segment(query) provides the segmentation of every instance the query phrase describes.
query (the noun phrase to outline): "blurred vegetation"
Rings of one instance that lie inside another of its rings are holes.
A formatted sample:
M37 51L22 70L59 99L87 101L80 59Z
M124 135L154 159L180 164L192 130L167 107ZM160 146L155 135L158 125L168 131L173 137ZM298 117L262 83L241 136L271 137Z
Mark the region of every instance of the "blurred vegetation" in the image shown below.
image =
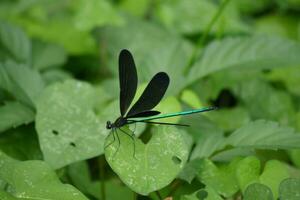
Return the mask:
M106 200L129 199L164 199L168 197L178 200L212 200L231 199L260 200L268 199L299 200L300 193L300 131L300 0L111 0L0 0L0 200L29 199L74 200L93 199ZM146 84L156 72L163 71L168 73L171 80L169 89L164 99L157 108L165 114L212 105L220 107L219 111L179 118L164 119L165 122L190 124L190 128L136 125L134 134L142 140L136 140L138 160L132 158L132 140L120 133L121 145L118 155L113 159L111 148L104 149L105 145L111 138L105 127L107 119L113 121L119 116L118 55L122 48L132 51L137 68L140 86L137 92L139 96ZM167 150L177 156L162 153Z

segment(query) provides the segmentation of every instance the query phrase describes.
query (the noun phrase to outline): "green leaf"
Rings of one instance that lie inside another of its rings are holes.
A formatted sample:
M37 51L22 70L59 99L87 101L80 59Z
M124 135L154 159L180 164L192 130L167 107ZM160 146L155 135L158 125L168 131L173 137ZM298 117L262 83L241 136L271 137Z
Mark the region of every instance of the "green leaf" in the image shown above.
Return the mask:
M201 189L189 195L185 195L180 198L180 200L222 200L222 199L212 188L208 187L204 188L206 189Z
M117 139L113 140L113 135L111 134L107 139L106 143L107 147L105 151L105 156L110 166L126 185L134 191L140 194L146 195L152 192L160 189L168 185L177 175L182 169L187 161L189 148L183 135L185 133L173 127L162 126L164 127L156 127L152 129L153 136L147 144L141 143L143 142L135 138L135 140L119 130L116 131L120 140L120 144L118 144ZM135 158L134 155L134 144L135 146Z
M33 67L34 68L38 70L44 70L51 67L57 67L62 65L66 62L67 58L67 56L65 50L61 47L57 45L44 43L40 42L34 42L33 45L33 59L32 63Z
M245 158L238 163L236 171L236 175L239 185L239 186L243 192L244 192L249 185L256 182L259 182L259 176L261 168L260 167L260 160L253 156L251 156Z
M62 184L57 177L55 173L45 162L41 161L27 161L21 162L10 158L1 152L0 153L0 179L4 180L8 185L7 194L0 192L0 198L3 199L2 194L4 198L11 197L16 197L12 199L53 199L76 200L87 200L87 198L83 195L76 189L72 186L67 184Z
M272 191L275 199L277 199L278 195L278 189L281 182L285 179L290 177L287 167L282 163L279 161L275 160L271 160L266 163L264 170L259 179L260 179L260 183L261 183L269 187Z
M279 199L286 200L299 200L300 198L300 180L298 179L293 178L289 178L284 180L280 183L279 190Z
M195 159L190 161L184 166L184 167L178 176L178 178L179 178L186 181L190 184L197 175L203 164L202 165L203 160L201 159Z
M204 107L196 93L192 90L186 89L182 92L180 99L181 98L182 101L191 107L196 109L199 108Z
M19 127L16 129L12 129L1 134L0 137L0 150L9 156L16 159L21 160L42 160L43 158L40 148L36 131L35 130L33 125L28 125L30 126L23 126Z
M295 133L293 129L288 127L280 126L276 122L261 120L256 120L258 121L251 122L237 130L230 135L225 142L227 144L236 147L250 148L257 149L291 149L300 147L300 135Z
M123 20L114 9L111 5L110 1L104 0L92 0L88 1L82 0L76 0L78 1L74 1L73 5L75 10L74 23L75 27L79 30L86 31L90 31L95 27L102 26L107 24L111 24L118 25L123 24Z
M266 186L262 184L256 183L255 183L248 186L245 192L244 199L245 200L252 200L256 199L263 200L274 200L271 190Z
M29 63L31 58L31 44L29 40L25 34L22 30L12 25L5 22L0 22L0 61L4 61L8 59L11 59L16 61L19 62L25 63Z
M35 107L35 103L40 94L44 87L44 83L39 73L35 70L31 69L24 65L9 61L4 63L0 63L0 88L4 89L13 95L16 99L25 104L33 108Z
M27 124L33 121L35 116L35 113L28 107L20 103L15 101L16 102L6 102L4 106L0 106L0 133L10 128L14 127L14 128L23 124Z
M159 26L152 23L135 20L131 20L126 26L118 27L108 27L100 31L101 41L105 41L109 55L112 55L110 64L110 68L117 77L117 57L121 49L125 48L130 50L134 57L139 77L139 81L148 83L152 76L158 72L163 71L167 72L171 80L170 88L167 90L171 94L178 94L187 82L183 74L187 61L192 53L194 47L188 41L181 38L176 34L166 31ZM135 37L131 36L135 35Z
M244 37L228 38L210 43L204 50L201 59L193 65L188 75L189 83L191 83L205 76L221 70L230 69L268 69L276 67L285 67L300 64L300 46L297 42L277 37L255 36L250 37Z
M102 154L103 150L104 140L108 132L105 128L105 123L99 121L93 110L96 100L95 95L95 91L89 84L73 80L69 80L62 83L56 83L46 88L38 102L37 109L36 126L42 151L46 162L56 169L77 161L83 160L89 158Z
M156 15L164 25L173 31L175 30L183 34L195 34L200 32L204 32L207 27L218 10L219 6L208 0L194 0L184 1L176 0L178 1L171 0L173 1L164 1L159 4L157 10ZM239 18L238 14L235 9L228 5L221 15L216 21L211 31L214 34L231 33L235 33L248 32L249 29L246 24L242 22Z
M235 178L235 170L239 160L238 159L232 160L230 164L223 166L218 167L211 161L207 159L205 159L198 173L198 177L201 182L210 187L214 189L217 193L222 195L226 197L229 197L236 193L239 189L237 180Z

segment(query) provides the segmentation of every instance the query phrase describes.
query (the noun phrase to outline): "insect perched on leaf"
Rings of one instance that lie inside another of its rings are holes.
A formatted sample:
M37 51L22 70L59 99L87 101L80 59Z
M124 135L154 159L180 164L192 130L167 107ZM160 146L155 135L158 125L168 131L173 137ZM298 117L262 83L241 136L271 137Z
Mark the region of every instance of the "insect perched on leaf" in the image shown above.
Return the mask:
M132 138L134 143L135 137L133 133L129 134L121 128L126 125L137 123L157 124L164 125L189 126L184 124L171 123L159 122L151 121L153 120L197 113L209 111L217 109L214 107L206 107L204 108L186 111L159 115L161 112L152 109L160 102L164 95L168 87L170 80L168 75L164 72L160 72L154 75L154 76L148 84L141 96L133 106L127 111L136 93L138 80L137 73L133 57L129 51L124 49L120 52L119 59L119 73L120 95L120 110L121 116L116 119L115 122L107 121L106 128L108 129L112 129L113 141L105 147L110 146L115 140L115 133L120 147L120 141L116 130L118 129L125 134ZM135 152L135 142L134 144L134 154Z

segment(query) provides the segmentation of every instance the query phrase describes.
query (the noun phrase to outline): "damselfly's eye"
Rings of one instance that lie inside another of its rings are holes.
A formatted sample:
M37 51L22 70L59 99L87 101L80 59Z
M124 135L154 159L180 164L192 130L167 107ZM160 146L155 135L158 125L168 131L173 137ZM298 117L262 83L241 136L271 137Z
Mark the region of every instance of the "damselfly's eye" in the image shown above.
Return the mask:
M111 129L112 127L111 126L111 122L109 121L107 121L106 127L107 129Z

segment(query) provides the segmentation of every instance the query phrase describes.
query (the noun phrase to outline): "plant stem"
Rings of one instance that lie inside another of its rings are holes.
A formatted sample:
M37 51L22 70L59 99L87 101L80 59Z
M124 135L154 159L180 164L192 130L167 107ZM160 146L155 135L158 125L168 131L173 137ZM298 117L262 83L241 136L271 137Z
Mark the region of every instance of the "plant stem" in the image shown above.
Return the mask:
M155 191L156 194L159 200L163 200L163 199L160 193L158 192L160 191Z
M98 159L99 167L99 172L100 184L101 198L102 200L106 200L105 185L105 172L104 161L103 157L100 156Z
M196 60L197 57L199 52L200 47L204 44L209 34L210 33L213 26L219 17L220 17L226 6L230 1L231 0L224 0L221 4L219 8L209 23L205 29L203 34L202 35L198 40L196 44L196 46L188 63L186 67L185 68L185 74L187 74L189 70Z

